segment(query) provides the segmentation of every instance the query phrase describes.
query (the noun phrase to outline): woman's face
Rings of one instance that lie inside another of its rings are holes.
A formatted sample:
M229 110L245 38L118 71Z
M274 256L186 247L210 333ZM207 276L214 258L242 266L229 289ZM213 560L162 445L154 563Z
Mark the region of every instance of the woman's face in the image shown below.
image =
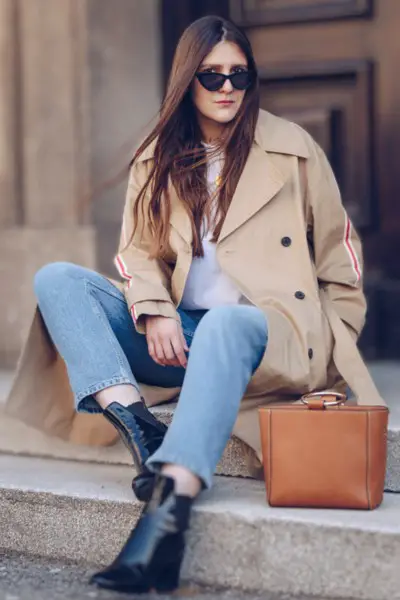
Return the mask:
M238 90L234 88L229 80L225 80L223 85L218 91L209 91L202 86L196 76L192 84L192 99L198 114L200 121L210 120L220 124L226 124L233 120L238 112L245 96L246 90ZM246 57L238 45L231 42L223 41L218 43L208 55L204 59L198 69L198 72L207 72L222 73L228 75L240 71L247 70L248 66Z

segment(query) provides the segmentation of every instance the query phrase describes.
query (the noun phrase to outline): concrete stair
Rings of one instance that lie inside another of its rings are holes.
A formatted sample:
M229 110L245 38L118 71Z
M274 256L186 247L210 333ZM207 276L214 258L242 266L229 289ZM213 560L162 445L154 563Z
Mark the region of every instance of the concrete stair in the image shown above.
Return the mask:
M373 512L328 510L274 509L266 505L264 485L260 482L233 478L216 477L214 490L206 493L195 507L182 574L184 579L206 585L227 587L250 592L315 596L319 598L353 598L365 600L395 600L400 598L400 496L386 493L383 505ZM2 455L0 459L0 550L59 559L97 566L107 564L118 551L138 517L140 508L130 492L131 471L130 467Z
M182 578L199 584L225 587L257 593L367 600L400 600L400 495L387 493L383 505L373 512L328 510L275 509L266 505L264 483L249 479L242 445L234 437L229 443L217 471L230 477L215 477L215 489L203 495L195 509ZM132 472L129 456L124 447L100 448L73 446L46 435L0 414L0 552L7 551L99 566L106 563L116 554L139 515L140 506L133 497L130 487ZM384 363L370 366L374 377L391 409L386 489L400 492L400 406L396 402L400 385L400 370L397 364ZM155 409L161 420L170 422L174 406L165 405ZM11 376L0 373L0 402L8 388Z
M0 414L0 452L21 455L47 457L108 464L130 464L130 457L123 444L119 443L110 448L101 448L72 445L55 438L43 434L15 420ZM388 439L388 457L385 490L400 493L400 363L383 362L370 364L369 367L378 387L390 408L390 415ZM248 469L243 445L239 440L233 437L228 444L221 461L217 468L216 474L239 477L249 477ZM174 404L167 404L153 409L161 420L168 424L173 416ZM0 397L5 394L11 382L11 377L9 373L0 373Z

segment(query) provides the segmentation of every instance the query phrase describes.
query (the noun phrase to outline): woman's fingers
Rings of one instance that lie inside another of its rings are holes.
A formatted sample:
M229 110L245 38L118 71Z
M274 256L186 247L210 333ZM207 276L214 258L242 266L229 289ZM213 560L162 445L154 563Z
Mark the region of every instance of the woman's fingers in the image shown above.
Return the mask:
M151 357L157 364L165 366L186 367L187 363L187 358L185 352L189 351L181 326L173 318L155 317L147 317L146 322L146 336L149 353Z
M162 339L157 339L149 338L147 342L150 356L157 364L164 366L187 367L187 358L185 352L186 343L182 341L181 337L177 335L171 338L167 337Z
M160 342L162 346L165 359L164 366L180 366L179 362L175 354L171 337L166 337Z
M156 362L157 362L156 359L153 341L152 340L149 336L146 336L148 351L151 358Z
M180 336L182 344L183 347L185 352L189 352L189 348L185 337L181 327L180 328Z
M167 363L168 365L168 360L165 355L164 350L164 345L162 340L158 339L156 339L154 343L155 349L155 353L157 357L158 363L164 365L165 367Z
M174 353L178 361L179 366L186 368L187 364L187 360L185 352L185 348L183 343L181 337L177 335L173 338L172 338L171 342Z
M163 359L164 361L164 357L159 344L153 338L149 337L148 339L147 337L147 342L149 354L154 361L155 362L161 366L164 366Z

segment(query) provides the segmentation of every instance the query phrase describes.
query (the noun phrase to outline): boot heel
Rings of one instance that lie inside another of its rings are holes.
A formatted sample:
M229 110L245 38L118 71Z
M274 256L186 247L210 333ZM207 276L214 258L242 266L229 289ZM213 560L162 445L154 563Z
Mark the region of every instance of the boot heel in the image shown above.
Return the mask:
M179 587L180 571L185 549L185 533L188 528L193 498L175 494L174 488L175 484L173 479L158 474L151 500L146 506L139 520L119 554L110 566L93 576L91 581L100 587L133 593L143 593L153 590L166 593L171 592Z
M166 537L161 543L153 559L153 563L148 572L148 576L151 583L151 587L155 589L159 592L167 593L173 591L179 587L180 571L184 555L185 541L183 533L178 533Z
M154 588L158 593L170 593L179 588L180 575L182 560L183 556L180 560L174 563L166 565L158 572L156 580L153 582Z

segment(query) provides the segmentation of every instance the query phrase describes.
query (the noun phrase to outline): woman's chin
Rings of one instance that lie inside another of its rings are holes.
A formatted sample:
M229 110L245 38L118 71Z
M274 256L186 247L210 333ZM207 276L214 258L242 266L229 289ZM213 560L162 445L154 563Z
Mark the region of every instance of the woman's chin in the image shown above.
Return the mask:
M218 112L214 113L211 119L221 124L225 124L230 122L235 118L238 111L235 109L230 108L230 109L226 108L228 109L219 109Z

